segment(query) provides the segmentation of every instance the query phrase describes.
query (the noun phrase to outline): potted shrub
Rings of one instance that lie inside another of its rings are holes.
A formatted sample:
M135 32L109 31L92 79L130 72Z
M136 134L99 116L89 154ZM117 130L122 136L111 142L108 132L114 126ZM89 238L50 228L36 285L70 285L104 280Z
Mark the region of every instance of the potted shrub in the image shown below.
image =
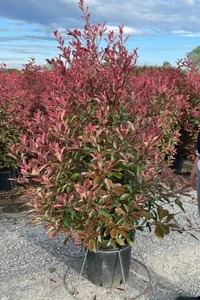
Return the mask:
M172 169L177 173L181 173L184 159L194 152L196 135L198 133L199 105L199 74L192 66L190 60L186 57L183 64L182 59L178 63L178 67L168 67L167 69L164 67L148 67L141 69L139 73L137 73L137 84L135 89L143 96L154 110L150 109L150 113L156 114L169 109L171 112L172 108L177 112L176 119L177 121L176 128L179 134L179 138L175 142L174 154L172 156ZM185 70L186 65L189 67ZM166 160L169 158L167 155Z
M176 153L174 162L172 166L178 174L181 172L184 159L187 158L193 157L195 152L196 139L199 131L199 119L200 113L199 108L200 86L200 75L192 58L190 53L187 53L185 57L177 61L178 68L177 69L178 74L176 82L178 89L181 94L185 95L187 101L187 105L182 105L181 113L178 119L178 123L179 137L178 141L175 147Z
M102 258L101 252L113 252L113 248L121 253L125 248L128 254L122 255L122 262L130 264L130 248L134 240L134 233L145 228L154 229L157 236L163 237L172 230L180 230L177 223L173 222L174 214L167 207L176 204L182 209L181 203L179 199L180 190L175 185L173 175L170 171L161 171L166 154L173 149L174 142L179 138L175 128L177 111L171 112L167 109L155 115L149 112L150 106L146 106L145 99L140 97L140 93L134 93L135 79L134 73L137 57L137 50L129 53L124 44L123 31L123 26L119 26L119 36L115 38L113 30L107 34L107 48L99 49L99 40L105 35L106 29L105 24L92 26L89 21L90 17L88 9L84 9L83 1L79 1L79 6L83 12L86 23L83 34L77 29L67 32L73 37L69 47L65 47L63 39L57 31L54 31L62 53L57 59L47 60L52 66L54 74L52 78L52 90L49 96L49 101L44 102L46 115L38 111L31 122L31 135L24 135L19 145L12 147L13 154L19 157L28 151L37 154L37 162L32 165L25 163L21 164L22 181L28 182L30 178L35 182L35 194L29 195L30 215L36 223L45 222L46 231L51 239L59 232L65 233L68 239L72 239L77 245L81 245L88 249L88 264L99 259L99 279L95 279L94 283L99 285L114 286L119 285L123 280L118 261L117 268L119 274L112 270L114 279L111 283L108 276L102 283L102 276L105 277L102 265L111 259ZM130 265L123 267L127 279ZM89 273L90 280L95 275ZM27 129L30 124L27 120Z
M9 180L15 178L17 174L17 163L15 159L9 155L10 150L10 146L18 141L19 137L19 132L15 126L8 121L8 116L4 113L3 109L0 109L0 190L5 190L7 191L13 189L13 188L15 184L14 180Z
M17 163L15 159L9 155L11 145L17 143L19 140L20 132L18 119L19 121L19 103L23 92L20 87L21 73L19 72L6 72L6 65L2 64L0 67L0 190L9 190L14 187L15 181L13 180L9 180L9 178L15 178L17 174Z

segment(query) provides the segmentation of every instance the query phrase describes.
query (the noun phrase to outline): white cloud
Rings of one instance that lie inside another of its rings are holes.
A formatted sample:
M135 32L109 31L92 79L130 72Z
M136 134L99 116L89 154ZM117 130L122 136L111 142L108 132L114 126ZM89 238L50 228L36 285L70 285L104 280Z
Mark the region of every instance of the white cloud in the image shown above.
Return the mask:
M149 36L144 41L148 44L145 51L149 54L150 40L156 41L155 51L159 51L160 48L159 43L163 37L173 36L188 37L200 37L200 20L199 16L200 8L200 0L128 0L124 1L120 0L85 0L85 5L88 6L91 13L91 24L97 24L106 21L107 31L112 30L118 34L118 26L124 23L124 34L133 36L133 44L136 48L141 41L143 36ZM0 45L9 45L10 43L24 45L35 43L37 47L42 44L49 45L55 43L56 50L57 44L53 36L53 30L58 29L67 43L68 37L66 34L66 28L74 29L75 28L83 29L84 22L81 16L83 13L78 7L78 0L42 0L38 1L34 0L12 0L12 10L10 5L10 1L0 0L0 23L1 32L0 41ZM32 48L26 48L24 52L31 54ZM158 54L153 59L157 60ZM195 43L191 44L191 49ZM175 47L173 43L171 47Z
M189 5L195 5L196 1L194 0L185 0L185 3Z
M140 29L135 28L127 26L124 26L123 31L124 34L127 35L143 35L144 33L144 31ZM119 26L114 26L108 25L107 28L107 32L111 31L115 31L113 32L117 34L118 32L119 34Z
M196 33L188 31L180 30L175 31L177 30L173 31L170 33L177 35L187 37L200 37L200 32L196 32Z
M128 26L124 26L123 31L124 35L144 35L145 33L142 29L130 27ZM109 31L115 31L113 32L117 35L119 32L119 26L111 25L106 25L107 30L106 31L107 34ZM61 27L57 27L57 29L62 36L63 34L63 37L66 32L67 32L66 28ZM83 29L79 28L80 31L83 32ZM72 30L75 28L70 28L68 29Z
M141 30L142 34L146 27L155 29L158 33L158 30L169 32L173 30L187 30L196 33L200 27L200 20L199 16L200 6L200 1L190 0L147 0L143 1L139 0L128 0L124 1L116 0L85 0L85 5L89 6L92 17L91 16L92 23L103 23L105 20L109 26L117 26L123 24L128 27L133 28L138 32ZM30 0L23 1L19 0L12 0L12 9L10 9L9 1L0 1L0 17L4 17L9 19L13 22L27 22L40 24L41 26L45 26L51 30L54 25L58 27L69 28L80 27L82 21L81 17L82 13L78 7L78 0L53 0L55 1L43 0L38 1Z

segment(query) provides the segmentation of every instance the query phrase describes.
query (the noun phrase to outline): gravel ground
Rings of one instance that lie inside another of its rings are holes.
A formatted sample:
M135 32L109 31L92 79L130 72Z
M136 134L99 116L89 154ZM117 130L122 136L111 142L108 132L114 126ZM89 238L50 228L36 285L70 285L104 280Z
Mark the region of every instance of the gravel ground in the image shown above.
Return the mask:
M42 226L32 226L24 211L16 213L7 213L2 209L0 213L0 251L1 255L0 264L0 300L71 300L76 299L87 300L110 300L127 299L131 300L135 299L137 295L142 294L137 300L173 300L179 295L191 295L195 296L200 295L200 242L186 232L182 234L176 233L172 233L163 239L156 238L153 233L142 232L137 234L134 246L132 248L132 269L130 279L125 287L118 290L114 290L93 286L84 276L79 280L79 274L84 255L83 249L77 248L71 243L64 245L63 242L64 237L60 235L53 239L49 240L43 230ZM197 206L195 198L196 193L191 191L191 197L183 197L186 214L178 217L183 224L187 224L186 215L191 220L195 230L192 231L195 236L200 239L200 221L197 210ZM152 284L148 287L148 274L150 274ZM75 296L70 295L69 291L75 290Z

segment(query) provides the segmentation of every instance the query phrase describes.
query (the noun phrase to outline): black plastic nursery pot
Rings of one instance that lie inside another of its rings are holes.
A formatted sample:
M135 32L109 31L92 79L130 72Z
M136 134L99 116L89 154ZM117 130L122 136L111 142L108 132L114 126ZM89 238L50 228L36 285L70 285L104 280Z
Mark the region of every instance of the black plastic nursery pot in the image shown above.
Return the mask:
M175 158L172 165L172 169L174 169L175 173L180 174L182 170L185 157L185 154L177 154L176 153Z
M0 169L0 190L4 191L8 191L13 189L15 186L15 180L12 179L16 178L16 172L15 170L7 169Z
M95 253L88 251L86 261L87 259L87 274L90 281L97 286L110 287L114 288L120 286L123 282L123 275L122 270L123 268L125 282L127 281L129 274L130 265L131 259L131 246L127 245L121 248L113 249L101 249ZM120 261L120 256L121 258L121 264Z

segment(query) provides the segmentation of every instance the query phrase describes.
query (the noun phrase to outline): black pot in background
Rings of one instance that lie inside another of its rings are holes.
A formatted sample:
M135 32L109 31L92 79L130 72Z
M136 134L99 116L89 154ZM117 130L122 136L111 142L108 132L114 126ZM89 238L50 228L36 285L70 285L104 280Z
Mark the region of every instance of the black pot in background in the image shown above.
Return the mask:
M15 180L10 180L10 178L15 179L17 174L18 173L14 170L8 169L0 169L0 190L7 191L12 190L15 186Z
M94 284L98 286L111 287L116 287L120 286L123 282L123 278L119 256L119 251L121 256L122 266L124 273L125 281L127 281L129 274L130 265L131 259L131 246L127 245L117 249L100 249L97 253L88 251L87 256L87 274L90 281Z
M176 153L175 158L171 167L173 170L174 168L174 172L178 174L180 174L182 170L183 165L185 157L185 154L177 154Z

